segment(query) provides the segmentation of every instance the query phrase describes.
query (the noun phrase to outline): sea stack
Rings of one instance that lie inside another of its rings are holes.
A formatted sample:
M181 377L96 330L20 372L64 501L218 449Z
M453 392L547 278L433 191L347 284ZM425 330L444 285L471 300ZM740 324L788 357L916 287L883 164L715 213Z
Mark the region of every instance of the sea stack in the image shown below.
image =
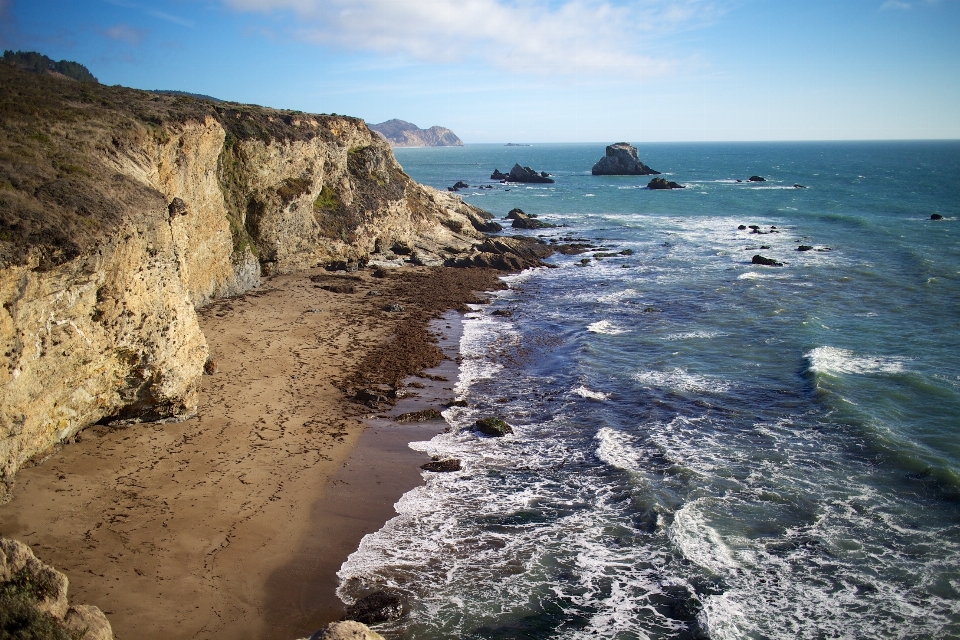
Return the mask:
M652 169L639 160L637 148L625 142L621 142L606 146L606 155L595 164L592 169L592 175L660 175L658 171Z

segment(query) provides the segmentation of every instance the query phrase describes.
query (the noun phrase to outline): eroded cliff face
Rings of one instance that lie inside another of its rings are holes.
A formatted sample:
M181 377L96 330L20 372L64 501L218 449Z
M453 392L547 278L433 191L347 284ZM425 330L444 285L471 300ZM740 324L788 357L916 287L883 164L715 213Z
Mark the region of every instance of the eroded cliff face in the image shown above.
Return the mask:
M356 118L311 115L240 105L225 105L24 74L0 65L0 126L0 358L0 501L6 496L17 468L96 422L179 419L194 413L207 349L194 309L215 298L238 294L258 285L261 277L345 261L355 261L402 244L422 264L439 264L481 243L485 215L456 197L418 185L402 172L387 144Z

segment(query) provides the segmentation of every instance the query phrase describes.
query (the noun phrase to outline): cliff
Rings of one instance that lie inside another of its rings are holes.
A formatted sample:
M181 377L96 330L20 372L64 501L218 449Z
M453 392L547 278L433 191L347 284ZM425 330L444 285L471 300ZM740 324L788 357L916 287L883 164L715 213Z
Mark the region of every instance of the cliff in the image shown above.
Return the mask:
M338 262L360 260L399 244L414 252L421 263L439 264L473 248L484 239L475 228L491 216L451 195L418 185L402 172L387 144L360 120L198 100L31 74L0 64L0 303L0 502L4 498L19 467L98 422L181 419L195 412L207 347L194 310L212 299L239 294L258 285L262 274L281 274Z
M393 147L421 147L444 146L462 146L463 142L449 129L437 126L433 126L428 129L420 129L414 124L398 119L394 119L378 124L370 125L371 129L383 136Z

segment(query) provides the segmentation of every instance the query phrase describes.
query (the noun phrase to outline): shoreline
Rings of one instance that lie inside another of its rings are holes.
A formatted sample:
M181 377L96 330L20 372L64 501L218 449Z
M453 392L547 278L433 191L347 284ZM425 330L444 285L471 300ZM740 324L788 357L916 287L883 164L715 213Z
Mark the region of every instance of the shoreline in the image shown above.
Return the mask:
M446 423L400 424L385 419L368 426L362 421L374 412L347 399L358 379L396 383L439 358L425 324L445 311L477 300L473 286L496 279L496 272L474 269L404 267L380 280L367 270L356 275L332 274L319 269L273 278L244 296L217 301L197 312L220 371L204 378L197 416L179 423L142 423L119 428L96 425L84 429L77 443L62 448L40 464L20 470L12 501L0 507L0 535L25 541L43 561L63 571L71 581L71 599L100 607L108 616L117 638L304 637L338 615L343 606L323 583L336 588L336 571L365 533L379 529L390 516L396 499L421 481L417 460L427 459L406 447L408 433L427 440L445 427ZM392 472L379 468L380 480L370 475L370 462L388 455L400 479L390 478L387 491L370 503L360 503L341 491L351 481L342 473L364 478L372 488ZM335 566L333 576L317 566L306 572L321 581L303 581L302 554L319 541L344 557L323 560L324 566ZM318 531L317 522L329 521L337 502L346 503L337 523ZM375 415L412 410L418 398L410 398ZM349 281L354 294L330 292L320 287ZM402 313L384 312L383 305L397 300L407 309ZM316 588L328 592L314 605Z

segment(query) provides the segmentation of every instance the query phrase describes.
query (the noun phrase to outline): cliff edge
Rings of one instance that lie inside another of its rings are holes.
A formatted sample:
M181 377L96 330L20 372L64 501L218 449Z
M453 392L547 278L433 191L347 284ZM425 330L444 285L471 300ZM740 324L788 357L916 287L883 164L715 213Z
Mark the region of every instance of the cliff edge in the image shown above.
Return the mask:
M0 64L0 281L0 502L6 497L17 469L96 422L182 419L196 411L200 377L209 352L194 310L213 299L239 294L260 284L260 277L362 259L398 244L410 249L422 264L440 264L470 250L485 239L476 228L492 217L455 196L418 185L402 172L387 143L357 118L317 115L166 95L28 73Z

